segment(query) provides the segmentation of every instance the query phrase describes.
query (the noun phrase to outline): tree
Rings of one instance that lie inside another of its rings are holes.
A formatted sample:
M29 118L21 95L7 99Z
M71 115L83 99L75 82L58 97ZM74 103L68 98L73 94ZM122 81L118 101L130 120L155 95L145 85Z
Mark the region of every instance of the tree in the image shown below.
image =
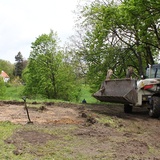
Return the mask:
M160 1L156 0L125 0L120 3L114 3L114 1L105 1L98 0L93 2L89 5L84 6L80 13L82 21L80 30L83 30L83 34L79 39L84 43L79 43L79 52L76 53L81 53L88 65L89 69L88 75L90 80L92 84L98 84L102 81L105 76L107 69L111 68L118 77L125 77L125 71L128 65L132 65L135 69L138 75L144 74L144 69L148 64L152 64L157 62L157 57L159 53L160 28L159 23L160 11L159 13L160 5Z
M73 68L69 63L65 61L64 55L62 53L59 49L57 42L58 42L57 34L55 33L51 30L49 34L43 34L38 37L35 42L32 43L32 50L30 54L29 61L28 65L23 74L23 78L26 80L25 93L29 95L40 95L44 97L50 98L69 100L77 98L78 91L78 87L76 77Z
M15 76L19 76L21 79L22 72L24 68L23 61L23 57L21 53L22 52L18 52L18 53L15 57L16 64L15 65Z
M2 60L0 58L0 72L3 70L4 71L8 74L11 79L13 78L14 64L12 64L8 61Z

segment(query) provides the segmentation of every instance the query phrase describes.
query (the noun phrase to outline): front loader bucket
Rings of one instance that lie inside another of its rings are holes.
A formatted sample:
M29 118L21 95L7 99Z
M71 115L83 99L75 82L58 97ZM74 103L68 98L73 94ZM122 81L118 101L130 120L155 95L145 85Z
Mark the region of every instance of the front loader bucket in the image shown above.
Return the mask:
M100 90L93 94L93 98L94 97L99 100L103 102L112 102L126 104L133 104L137 103L138 99L137 97L137 93L136 89L137 85L136 86L137 81L136 80L126 79L117 79L113 80L107 80L102 83Z

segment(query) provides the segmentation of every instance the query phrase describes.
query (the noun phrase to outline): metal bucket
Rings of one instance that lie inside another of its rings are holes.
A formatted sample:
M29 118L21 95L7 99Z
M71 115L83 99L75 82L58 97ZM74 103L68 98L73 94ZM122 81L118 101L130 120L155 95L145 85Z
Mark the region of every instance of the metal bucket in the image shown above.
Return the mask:
M94 97L99 100L103 102L112 102L126 104L136 104L138 100L137 93L137 82L136 80L126 79L117 79L113 80L108 80L103 82L101 86L100 90L93 94L93 98Z

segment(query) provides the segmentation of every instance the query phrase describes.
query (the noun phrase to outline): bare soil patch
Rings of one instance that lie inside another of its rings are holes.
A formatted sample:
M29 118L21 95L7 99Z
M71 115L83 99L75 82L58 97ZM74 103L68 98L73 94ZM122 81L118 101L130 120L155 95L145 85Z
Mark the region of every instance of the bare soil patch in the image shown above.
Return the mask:
M53 105L46 103L48 104L40 104L35 103L31 104L28 104L29 115L32 122L33 120L34 124L51 124L56 123L61 124L76 124L81 123L82 119L83 118L79 118L79 114L76 110L76 107L73 108L75 109L69 107L68 104L61 104ZM16 102L12 102L10 103L6 102L0 104L0 121L9 121L16 124L25 124L28 122L27 113L23 104L23 103Z
M38 103L28 104L30 117L33 122L33 125L26 125L27 121L27 115L23 103L8 103L0 102L0 121L9 121L16 124L20 124L24 127L17 131L4 142L9 144L13 144L17 147L13 152L14 154L19 155L26 153L32 154L39 157L43 157L47 154L52 154L56 155L57 151L61 150L67 154L63 157L70 159L79 159L81 154L82 159L97 160L134 160L160 160L160 123L159 119L153 119L149 118L147 109L138 108L134 109L133 114L124 114L122 105L88 105L90 104L82 105L78 105L66 103L57 103L37 104ZM48 142L52 142L54 144L54 148L49 151L45 150L40 152L34 148L38 146L45 146ZM26 149L26 143L31 145L32 147ZM63 149L68 147L70 151L68 155L66 150Z

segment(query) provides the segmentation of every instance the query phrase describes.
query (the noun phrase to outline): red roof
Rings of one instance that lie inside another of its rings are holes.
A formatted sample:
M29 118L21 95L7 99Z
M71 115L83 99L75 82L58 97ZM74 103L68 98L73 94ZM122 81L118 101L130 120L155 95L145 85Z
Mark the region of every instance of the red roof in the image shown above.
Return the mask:
M4 78L9 78L9 76L7 75L8 74L3 71L1 71L1 76Z

